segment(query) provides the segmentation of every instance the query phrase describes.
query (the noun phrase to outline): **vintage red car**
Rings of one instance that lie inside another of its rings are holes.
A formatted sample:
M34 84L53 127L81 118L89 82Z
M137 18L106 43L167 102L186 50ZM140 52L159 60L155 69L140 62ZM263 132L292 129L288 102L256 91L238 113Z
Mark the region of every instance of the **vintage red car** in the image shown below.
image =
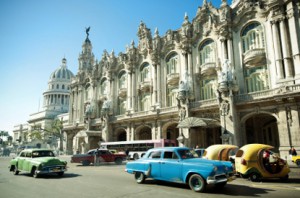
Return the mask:
M87 166L91 164L91 163L96 164L94 163L109 162L114 162L117 164L122 164L122 162L126 160L126 154L118 153L112 154L109 150L103 149L93 149L84 154L76 154L71 157L71 163L80 163L84 166Z

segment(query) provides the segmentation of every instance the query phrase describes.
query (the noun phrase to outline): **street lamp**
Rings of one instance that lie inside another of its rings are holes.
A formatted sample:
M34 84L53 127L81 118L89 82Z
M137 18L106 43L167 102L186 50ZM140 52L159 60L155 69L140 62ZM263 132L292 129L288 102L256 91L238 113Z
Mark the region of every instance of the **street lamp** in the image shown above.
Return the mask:
M223 141L223 143L228 144L229 142L230 135L227 131L226 126L226 117L228 114L229 106L227 105L229 105L227 101L223 101L223 103L221 105L221 116L223 116L224 126L222 130L222 135L221 137Z

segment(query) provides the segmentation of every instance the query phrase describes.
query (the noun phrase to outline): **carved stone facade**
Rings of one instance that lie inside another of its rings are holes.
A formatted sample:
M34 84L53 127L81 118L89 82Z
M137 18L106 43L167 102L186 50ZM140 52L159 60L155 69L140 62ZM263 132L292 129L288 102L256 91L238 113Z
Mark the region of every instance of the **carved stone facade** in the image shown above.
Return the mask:
M63 126L68 136L68 153L83 152L99 146L99 141L121 141L151 139L177 139L180 145L206 147L213 144L228 143L240 146L253 142L271 144L283 156L287 156L291 145L300 150L299 108L300 96L300 34L299 1L293 0L272 1L268 0L236 0L230 6L223 0L220 8L216 8L206 1L198 9L195 18L190 20L186 13L180 29L167 31L162 37L156 28L152 37L151 31L144 22L140 23L137 34L139 39L136 47L133 41L124 53L115 54L104 51L101 60L97 62L92 52L92 44L88 37L84 41L79 59L79 69L71 84L69 122ZM182 109L184 109L184 118L196 117L204 121L215 120L212 125L189 128L176 128L182 119Z

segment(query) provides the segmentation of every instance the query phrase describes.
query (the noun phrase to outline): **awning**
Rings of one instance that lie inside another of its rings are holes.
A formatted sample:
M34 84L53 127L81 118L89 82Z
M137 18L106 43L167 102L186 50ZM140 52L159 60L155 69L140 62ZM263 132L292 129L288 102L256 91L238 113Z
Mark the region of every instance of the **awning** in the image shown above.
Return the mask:
M178 123L177 128L186 128L199 127L203 126L201 127L217 126L218 121L214 119L206 118L190 117L188 117L179 122L179 125Z

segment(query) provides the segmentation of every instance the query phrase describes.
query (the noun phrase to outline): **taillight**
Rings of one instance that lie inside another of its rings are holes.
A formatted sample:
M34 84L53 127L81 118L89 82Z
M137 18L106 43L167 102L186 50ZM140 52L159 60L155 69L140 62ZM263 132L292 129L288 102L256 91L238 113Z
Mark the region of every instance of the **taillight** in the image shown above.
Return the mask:
M247 161L246 160L242 158L241 161L242 166L243 165L247 165Z

